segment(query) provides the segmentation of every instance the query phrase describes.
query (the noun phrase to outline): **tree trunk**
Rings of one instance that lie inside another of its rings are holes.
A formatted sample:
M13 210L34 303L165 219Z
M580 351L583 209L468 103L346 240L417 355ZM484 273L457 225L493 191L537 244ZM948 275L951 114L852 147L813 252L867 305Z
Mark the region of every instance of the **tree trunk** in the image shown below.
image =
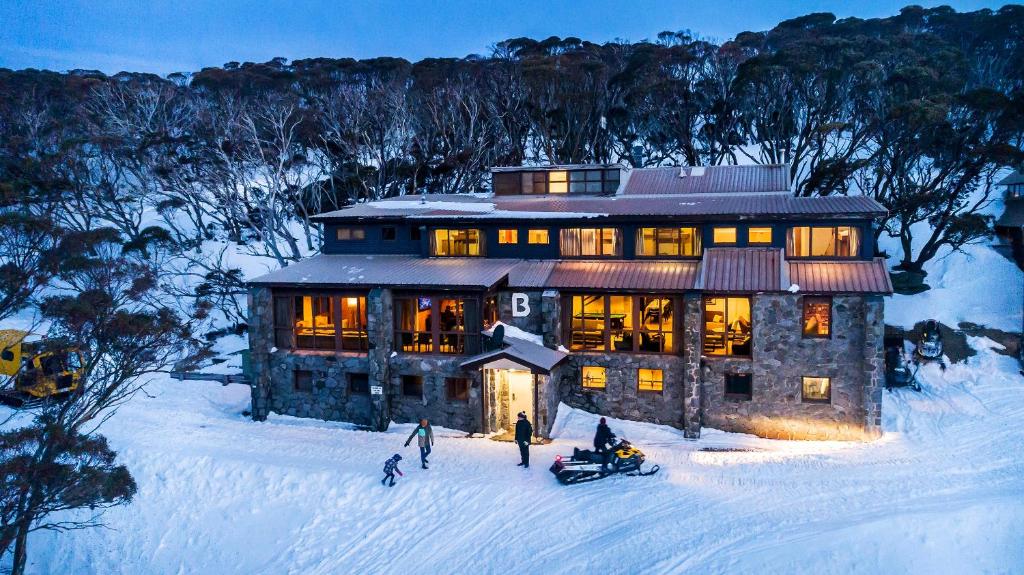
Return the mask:
M30 528L30 521L21 521L18 525L14 551L11 575L23 575L27 562L27 539Z

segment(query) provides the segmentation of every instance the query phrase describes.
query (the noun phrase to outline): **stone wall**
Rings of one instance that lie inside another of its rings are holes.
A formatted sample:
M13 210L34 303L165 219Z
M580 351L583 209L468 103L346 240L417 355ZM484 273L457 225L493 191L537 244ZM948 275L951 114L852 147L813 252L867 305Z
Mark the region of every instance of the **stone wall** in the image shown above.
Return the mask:
M541 291L535 290L515 290L513 291L502 291L497 294L499 318L505 324L516 327L530 333L537 334L542 334ZM527 295L531 313L524 317L512 317L512 293L522 293Z
M352 394L349 384L348 373L368 374L368 360L366 354L324 352L300 350L281 350L270 355L271 371L270 409L276 413L327 420L341 420L363 425L371 425L373 418L369 394ZM313 373L313 391L297 391L294 386L294 370L307 370Z
M398 423L411 423L426 418L434 425L471 432L483 432L482 377L481 370L463 370L459 365L465 358L461 356L455 357L399 354L389 358L390 384L386 391L390 399L390 409L392 420ZM471 380L468 401L451 401L446 398L446 385L445 379L449 377L467 378ZM419 397L404 396L402 392L402 375L422 376L423 380L423 395Z
M791 439L860 439L876 436L865 428L867 413L875 408L865 408L865 392L866 378L865 358L866 332L881 341L881 322L867 322L868 311L873 316L881 313L880 304L869 303L862 297L839 296L833 297L832 338L804 339L801 332L802 296L796 294L776 295L760 294L753 297L752 314L754 341L751 359L704 357L702 398L704 424L719 429L756 434L765 437ZM823 404L802 401L802 376L831 377L831 402ZM752 398L748 400L726 399L724 379L726 373L752 373Z

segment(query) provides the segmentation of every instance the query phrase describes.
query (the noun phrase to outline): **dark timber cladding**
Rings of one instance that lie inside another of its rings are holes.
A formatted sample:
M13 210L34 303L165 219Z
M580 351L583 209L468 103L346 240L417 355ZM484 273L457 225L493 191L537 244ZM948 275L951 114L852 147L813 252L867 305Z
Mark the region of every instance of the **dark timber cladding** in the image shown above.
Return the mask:
M550 435L560 405L620 418L675 426L694 439L704 427L789 439L873 439L881 433L881 400L885 377L884 298L893 291L884 259L876 258L873 228L886 209L869 196L794 197L787 165L629 168L615 164L493 168L493 193L411 195L357 204L313 218L324 225L323 253L251 281L249 325L254 419L272 413L357 422L385 431L390 421L405 423L427 418L434 424L469 432L500 433L514 426L517 412L528 412L540 436Z

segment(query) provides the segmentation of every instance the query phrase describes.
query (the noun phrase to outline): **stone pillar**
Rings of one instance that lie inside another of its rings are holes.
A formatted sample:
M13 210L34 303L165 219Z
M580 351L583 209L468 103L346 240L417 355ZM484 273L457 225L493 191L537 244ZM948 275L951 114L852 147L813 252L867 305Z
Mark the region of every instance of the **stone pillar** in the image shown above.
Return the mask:
M248 311L248 329L251 377L251 418L256 421L264 421L269 414L271 381L270 376L270 351L274 345L273 314L273 300L271 290L265 287L254 287L249 289L247 301Z
M702 406L703 374L701 368L701 328L702 324L701 303L701 296L697 294L686 294L684 298L683 333L683 340L682 345L684 356L683 380L685 386L683 407L684 413L684 437L695 439L700 438Z
M371 394L371 427L379 431L386 431L391 420L391 399L392 387L390 383L390 356L394 348L392 322L392 295L389 289L378 288L370 291L367 298L367 327L370 348L368 352L367 370L370 387L381 387L383 394Z
M881 413L882 393L885 375L884 354L884 302L882 296L868 296L863 299L864 311L864 379L863 392L864 420L864 433L867 438L876 438L882 435Z
M542 293L541 300L541 310L542 318L541 322L543 338L543 342L546 347L555 348L562 344L562 315L560 298L560 294L555 290L546 290Z

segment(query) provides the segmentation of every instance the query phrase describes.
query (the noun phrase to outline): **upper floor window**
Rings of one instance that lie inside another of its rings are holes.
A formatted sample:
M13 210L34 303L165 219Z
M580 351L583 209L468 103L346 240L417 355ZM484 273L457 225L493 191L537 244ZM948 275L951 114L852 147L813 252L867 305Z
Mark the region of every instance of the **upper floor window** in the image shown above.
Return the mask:
M359 227L338 227L336 230L336 236L339 241L354 241L365 240L365 228Z
M547 229L528 229L528 243L531 244L546 245L550 243L549 230Z
M611 257L620 256L622 252L621 232L616 228L571 228L560 230L560 247L562 256L573 257L583 257L587 256L602 257Z
M275 347L282 348L358 351L368 350L366 310L366 298L362 296L312 295L274 296L274 307Z
M735 244L737 241L737 227L715 227L713 230L713 242L716 244Z
M803 307L802 334L804 338L826 338L830 337L831 331L831 317L832 299L829 297L817 297L805 296L803 299Z
M571 296L568 301L569 347L574 350L581 350L668 353L674 351L674 300L668 297L594 294Z
M608 170L575 170L569 172L570 186L569 190L571 193L612 194L617 191L619 184L619 169L610 169Z
M750 356L752 346L751 297L705 296L704 301L704 318L703 351L708 355Z
M638 256L645 257L660 257L699 256L701 252L701 241L699 228L691 227L683 227L679 228L638 228L637 233L636 251Z
M498 229L498 244L518 244L518 229Z
M791 228L788 232L786 251L787 257L858 257L860 250L860 228L853 226L800 226Z
M400 297L394 299L395 335L396 345L402 352L456 354L467 353L467 341L470 352L478 349L479 329L480 320L475 299L458 297L424 297ZM473 326L467 331L467 325Z
M768 245L772 243L772 227L750 227L748 230L748 244L753 245Z
M431 254L435 256L480 256L484 254L482 235L480 229L435 229L431 237Z
M516 195L581 193L598 194L612 194L617 191L620 181L620 168L610 168L596 167L591 169L559 169L541 170L525 168L514 170L494 172L492 178L493 190L496 195Z

